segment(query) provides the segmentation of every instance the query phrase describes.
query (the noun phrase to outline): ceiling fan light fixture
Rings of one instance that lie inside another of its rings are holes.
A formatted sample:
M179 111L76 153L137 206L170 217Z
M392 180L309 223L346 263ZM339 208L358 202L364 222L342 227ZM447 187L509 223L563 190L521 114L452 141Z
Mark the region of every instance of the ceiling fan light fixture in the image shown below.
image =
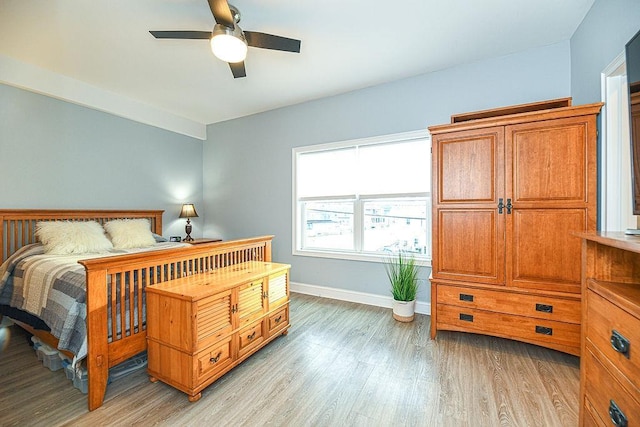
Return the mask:
M223 61L230 63L237 63L245 60L247 52L247 41L238 26L232 29L220 24L216 24L213 30L211 40L211 48L214 55Z

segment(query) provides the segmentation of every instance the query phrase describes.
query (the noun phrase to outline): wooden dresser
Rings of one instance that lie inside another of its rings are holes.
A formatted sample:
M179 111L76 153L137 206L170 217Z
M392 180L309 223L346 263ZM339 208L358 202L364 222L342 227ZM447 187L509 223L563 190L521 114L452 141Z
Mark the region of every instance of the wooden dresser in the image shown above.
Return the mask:
M148 372L152 382L160 380L186 393L192 402L201 398L201 391L252 354L280 335L285 335L289 327L289 265L266 262L252 261L218 269L208 274L185 277L147 287L147 316Z
M630 236L619 233L583 233L583 285L582 329L583 333L580 391L580 426L627 426L640 425L640 237Z
M432 219L431 336L435 339L438 329L486 334L528 342L576 355L580 355L581 241L571 232L596 230L596 118L602 103L573 107L569 98L452 116L452 124L429 127L432 137Z

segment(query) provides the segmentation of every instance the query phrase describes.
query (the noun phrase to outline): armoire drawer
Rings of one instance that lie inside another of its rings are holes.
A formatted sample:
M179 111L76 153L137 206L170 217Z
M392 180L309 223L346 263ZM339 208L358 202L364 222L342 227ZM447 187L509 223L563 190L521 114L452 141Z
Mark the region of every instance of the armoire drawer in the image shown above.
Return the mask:
M437 291L437 303L484 310L569 323L579 324L581 320L581 305L579 295L576 295L575 299L555 297L498 290L450 285L438 284Z
M587 310L586 337L588 341L605 355L611 362L615 364L618 370L632 382L636 390L640 390L640 380L639 376L640 368L640 331L638 327L640 320L636 318L593 291L587 290Z
M508 338L522 340L546 346L553 344L572 348L572 354L578 354L580 345L580 324L560 322L502 313L448 305L438 304L437 309L437 318L438 328L471 332L483 333Z
M585 404L590 404L600 419L609 425L637 425L640 421L640 405L637 400L639 396L635 393L623 387L609 372L591 351L586 351L584 355L585 359L586 380L585 391L586 400ZM620 420L626 419L628 424L614 424L613 419Z

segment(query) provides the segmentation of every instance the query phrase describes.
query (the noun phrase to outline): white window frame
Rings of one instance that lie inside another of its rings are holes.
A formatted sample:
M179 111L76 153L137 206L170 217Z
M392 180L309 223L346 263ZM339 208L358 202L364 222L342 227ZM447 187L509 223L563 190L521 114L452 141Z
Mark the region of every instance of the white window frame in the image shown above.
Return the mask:
M599 229L603 231L622 231L628 228L636 229L638 217L633 215L632 202L631 173L631 152L626 69L625 52L623 51L601 72L601 99L605 103L600 114L601 120L601 135L600 170L601 187Z
M399 142L409 142L413 140L426 140L430 146L431 138L427 129L373 137L335 142L302 147L296 147L292 149L292 254L296 256L304 256L358 261L383 262L388 258L381 254L374 253L332 250L306 249L301 248L301 234L302 214L297 196L297 173L296 168L298 155L305 153L331 150L356 146L372 145ZM423 193L399 194L381 194L362 196L356 195L356 201L354 207L354 230L356 246L361 248L364 228L362 223L363 217L363 206L365 202L385 198L426 198L427 208L426 223L427 233L426 240L427 254L416 256L416 263L423 266L431 266L431 191ZM430 166L431 159L427 158L424 162ZM344 200L340 197L334 197L335 201ZM328 197L321 200L329 200L332 198ZM353 200L353 197L347 199Z

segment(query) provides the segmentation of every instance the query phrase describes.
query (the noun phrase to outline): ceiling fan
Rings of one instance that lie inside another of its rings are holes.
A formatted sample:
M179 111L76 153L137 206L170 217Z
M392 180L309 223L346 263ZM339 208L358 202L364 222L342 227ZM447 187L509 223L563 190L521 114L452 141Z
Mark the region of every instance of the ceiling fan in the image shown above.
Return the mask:
M247 77L244 63L248 46L267 49L299 53L301 42L295 39L253 31L244 31L238 26L241 16L237 8L231 5L225 0L207 0L216 23L212 31L149 31L156 39L205 39L210 40L212 51L219 59L229 63L234 78Z

